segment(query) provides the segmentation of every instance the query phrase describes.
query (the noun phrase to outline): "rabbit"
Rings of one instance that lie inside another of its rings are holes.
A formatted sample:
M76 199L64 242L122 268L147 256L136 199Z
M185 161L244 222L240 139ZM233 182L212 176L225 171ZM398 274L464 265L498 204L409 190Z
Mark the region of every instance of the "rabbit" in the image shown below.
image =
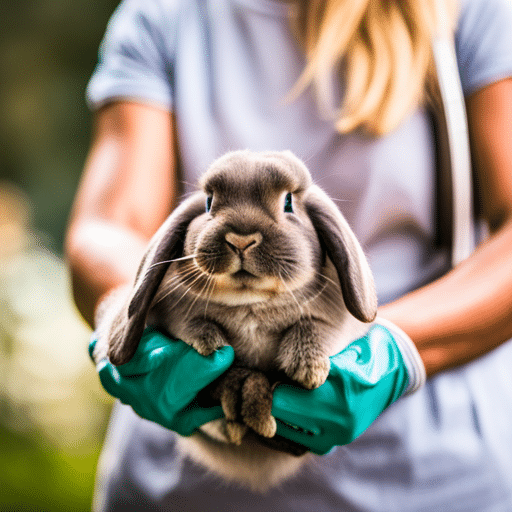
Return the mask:
M228 153L216 160L200 179L201 190L182 202L155 234L141 263L134 285L111 325L106 349L112 364L119 365L131 360L146 325L157 326L172 336L183 340L204 356L227 344L234 348L236 362L209 390L210 398L221 402L226 418L208 423L190 437L179 437L178 445L182 452L224 479L264 492L292 476L311 455L303 448L276 436L276 422L271 413L273 387L279 382L288 379L307 389L313 389L325 383L330 367L329 358L367 331L377 312L377 300L372 274L363 252L348 224L331 199L314 183L305 164L291 152L252 152L245 150Z

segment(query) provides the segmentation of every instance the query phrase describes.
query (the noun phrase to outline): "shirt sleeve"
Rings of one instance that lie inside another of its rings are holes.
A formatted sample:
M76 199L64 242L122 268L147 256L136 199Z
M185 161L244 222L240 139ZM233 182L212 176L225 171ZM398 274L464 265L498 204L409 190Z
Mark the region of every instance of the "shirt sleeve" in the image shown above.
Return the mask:
M462 0L458 26L455 36L455 40L462 86L465 94L467 95L489 84L512 76L512 0Z
M173 53L175 34L174 22L176 2L169 0L123 0L110 19L105 35L100 47L98 64L87 87L86 95L87 103L91 109L96 109L112 100L121 98L134 100L157 105L166 109L171 109L173 101L172 84Z

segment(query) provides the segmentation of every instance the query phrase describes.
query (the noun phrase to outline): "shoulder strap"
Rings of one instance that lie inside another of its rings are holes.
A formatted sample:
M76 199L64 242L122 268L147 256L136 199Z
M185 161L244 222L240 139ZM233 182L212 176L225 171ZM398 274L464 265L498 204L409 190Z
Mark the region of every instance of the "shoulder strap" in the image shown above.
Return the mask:
M464 98L458 68L453 38L438 37L433 40L432 45L438 84L438 101L432 102L436 128L438 187L438 206L437 211L440 242L451 246L451 262L454 267L473 252L475 245L475 232L473 212L473 194L469 138Z

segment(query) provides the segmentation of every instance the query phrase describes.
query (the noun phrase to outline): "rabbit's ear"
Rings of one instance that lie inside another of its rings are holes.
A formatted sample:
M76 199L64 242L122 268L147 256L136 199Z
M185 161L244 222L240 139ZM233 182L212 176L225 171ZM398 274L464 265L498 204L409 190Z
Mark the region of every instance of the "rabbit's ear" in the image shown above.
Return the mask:
M339 279L345 304L350 313L359 320L365 322L373 321L377 313L377 298L373 278L367 261L357 239L343 216L328 196L318 187L314 185L308 189L305 199L305 208L314 226L320 241L336 269Z
M109 349L109 357L111 362L116 365L127 363L133 357L145 327L146 318L155 294L170 264L169 260L173 260L182 256L186 233L190 222L200 215L205 212L205 202L206 196L202 193L196 193L181 204L165 221L153 237L143 258L138 271L128 308L125 312L124 324L124 333L113 342Z

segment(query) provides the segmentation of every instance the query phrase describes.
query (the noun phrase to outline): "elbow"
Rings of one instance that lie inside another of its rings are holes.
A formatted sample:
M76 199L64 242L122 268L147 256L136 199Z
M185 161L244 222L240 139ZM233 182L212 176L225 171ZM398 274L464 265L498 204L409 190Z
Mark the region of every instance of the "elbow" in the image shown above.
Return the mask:
M90 271L88 270L91 265L87 260L87 250L83 244L87 242L83 239L79 225L71 224L68 228L64 242L64 256L70 277L71 293L75 304L79 312L86 322L92 327L94 323L94 313L96 301L96 294L94 284L90 277Z
M76 260L79 255L79 248L78 248L76 228L73 223L68 226L64 241L64 257L66 262L68 266L73 271L74 266L73 264Z

